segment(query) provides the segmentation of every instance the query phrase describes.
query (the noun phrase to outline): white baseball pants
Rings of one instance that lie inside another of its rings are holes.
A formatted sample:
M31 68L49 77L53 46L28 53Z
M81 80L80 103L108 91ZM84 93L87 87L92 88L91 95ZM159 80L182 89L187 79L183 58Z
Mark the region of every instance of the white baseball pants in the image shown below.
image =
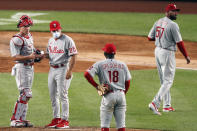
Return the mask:
M119 90L115 90L115 91L104 96L103 97L101 102L100 111L101 128L110 128L110 123L113 115L114 115L116 123L116 127L119 129L120 128L124 128L125 126L125 120L126 104L126 100L124 92Z
M68 120L69 116L69 104L68 93L68 89L69 89L72 78L71 76L71 78L67 80L66 77L67 68L64 66L65 67L55 68L51 67L49 72L48 79L48 85L50 97L52 105L53 113L53 117L56 118L61 118L65 120ZM60 114L60 102L61 100L62 112L61 117Z
M155 57L158 71L160 79L161 86L158 92L154 98L153 101L159 109L162 99L163 101L163 108L166 108L171 106L171 100L170 89L173 83L174 78L175 74L176 67L175 52L173 51L168 50L160 48L161 47L156 47L155 50Z

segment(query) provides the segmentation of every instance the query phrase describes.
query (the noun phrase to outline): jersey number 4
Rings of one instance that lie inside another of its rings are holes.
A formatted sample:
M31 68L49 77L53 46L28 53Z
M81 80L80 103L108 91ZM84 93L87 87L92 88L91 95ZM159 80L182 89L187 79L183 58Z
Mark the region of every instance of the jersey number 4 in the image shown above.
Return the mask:
M164 30L165 29L159 26L157 26L156 29L156 37L157 37L161 38L163 34Z
M117 71L108 71L109 77L110 82L118 82L119 72Z

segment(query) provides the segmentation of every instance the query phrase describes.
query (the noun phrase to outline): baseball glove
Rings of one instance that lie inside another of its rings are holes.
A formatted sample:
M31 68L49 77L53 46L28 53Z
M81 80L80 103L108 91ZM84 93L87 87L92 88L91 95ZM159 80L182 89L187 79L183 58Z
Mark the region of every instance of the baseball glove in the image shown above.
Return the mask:
M41 55L42 54L40 50L38 49L36 49L35 52L36 55ZM35 57L34 62L39 62L43 59L41 58L36 58Z
M105 94L109 93L110 89L111 88L107 85L105 85L101 84L103 85L98 85L97 90L97 91L100 96L106 95Z

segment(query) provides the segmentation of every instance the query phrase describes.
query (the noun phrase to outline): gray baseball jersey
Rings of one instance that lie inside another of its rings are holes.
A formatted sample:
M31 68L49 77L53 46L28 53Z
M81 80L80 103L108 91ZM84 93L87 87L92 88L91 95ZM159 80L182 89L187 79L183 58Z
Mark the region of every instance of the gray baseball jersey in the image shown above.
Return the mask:
M19 55L26 56L27 56L33 53L34 51L33 38L31 34L30 33L25 37L24 37L19 34L14 35L10 41L10 48L11 56ZM26 63L33 62L33 60L27 60L23 61L16 61L19 63Z
M176 43L180 42L181 40L182 42L182 38L180 33L178 24L174 22L167 17L163 17L165 18L162 18L157 21L156 21L154 25L149 33L148 37L151 38L155 38L155 44L157 47L161 47L161 48L170 50L174 51L178 50L176 48Z
M122 62L114 59L107 59L105 60L99 61L94 64L88 71L91 75L93 78L95 74L98 75L100 83L102 84L106 84L111 85L109 86L116 89L120 89L125 90L125 81L130 80L131 78L130 72L129 72L128 68L125 63Z
M64 64L68 63L69 59L71 55L77 54L77 50L74 42L71 37L68 36L63 34L59 39L55 40L53 37L49 39L47 50L47 53L49 53L49 58L51 66L52 65L60 64Z

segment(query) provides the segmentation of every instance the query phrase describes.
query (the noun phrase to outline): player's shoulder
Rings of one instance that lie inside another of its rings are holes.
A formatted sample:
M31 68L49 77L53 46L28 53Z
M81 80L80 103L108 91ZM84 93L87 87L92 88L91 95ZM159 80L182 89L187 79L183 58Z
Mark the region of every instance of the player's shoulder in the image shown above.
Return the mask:
M179 27L177 23L173 21L171 21L170 26L172 29L178 29Z
M22 46L24 41L22 37L19 35L18 34L14 35L11 39L11 42L13 42L13 44L18 46Z
M97 61L95 64L99 65L107 62L105 61L107 60L99 60L101 61Z
M118 63L126 65L126 63L122 61L114 59L114 61L116 61Z
M62 34L62 38L68 40L72 40L72 39L69 35L65 34Z

